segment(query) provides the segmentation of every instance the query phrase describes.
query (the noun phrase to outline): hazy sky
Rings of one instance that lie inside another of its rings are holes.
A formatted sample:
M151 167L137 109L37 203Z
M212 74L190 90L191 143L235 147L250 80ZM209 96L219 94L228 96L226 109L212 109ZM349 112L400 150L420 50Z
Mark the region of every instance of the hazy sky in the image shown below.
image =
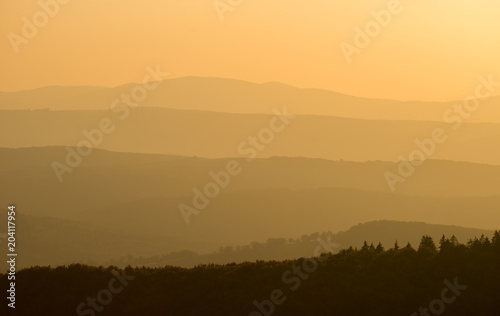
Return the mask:
M462 98L474 91L478 76L493 73L500 80L500 18L500 1L496 0L401 0L400 14L393 14L390 23L348 63L339 46L343 42L354 45L355 27L364 28L367 23L375 20L369 11L385 9L392 0L348 1L344 0L244 0L230 12L226 12L224 21L220 20L211 0L70 0L40 28L35 36L18 46L19 52L15 53L8 36L13 33L23 37L23 16L31 21L40 9L38 1L18 0L5 0L0 3L0 26L2 39L0 43L0 91L11 91L51 85L88 85L111 86L140 81L144 75L146 66L159 64L174 77L189 76L210 76L242 79L255 82L278 81L301 87L324 88L358 96L404 99L444 100ZM40 20L43 25L43 15L38 14Z

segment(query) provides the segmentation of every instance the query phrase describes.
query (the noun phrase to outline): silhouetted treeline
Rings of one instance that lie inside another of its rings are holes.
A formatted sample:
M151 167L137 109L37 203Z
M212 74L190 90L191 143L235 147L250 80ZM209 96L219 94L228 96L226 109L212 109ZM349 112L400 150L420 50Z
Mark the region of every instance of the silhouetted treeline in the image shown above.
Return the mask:
M316 258L281 261L261 261L250 263L219 265L203 265L190 269L167 266L163 268L127 268L117 274L116 267L93 267L82 265L73 265L54 268L46 267L34 267L20 271L16 278L17 294L16 315L65 315L78 315L76 309L80 307L80 315L92 315L96 307L100 312L94 314L123 316L132 315L205 315L269 315L350 315L419 315L419 309L426 310L429 316L440 310L443 315L465 315L498 316L500 312L500 232L496 232L492 239L483 236L461 245L455 237L441 239L436 242L429 236L424 236L416 250L410 245L396 245L385 251L381 245L366 244L360 249L351 248L334 255L326 254ZM15 315L3 304L0 310L1 315ZM7 275L0 275L2 288L6 287ZM118 292L108 297L112 289Z

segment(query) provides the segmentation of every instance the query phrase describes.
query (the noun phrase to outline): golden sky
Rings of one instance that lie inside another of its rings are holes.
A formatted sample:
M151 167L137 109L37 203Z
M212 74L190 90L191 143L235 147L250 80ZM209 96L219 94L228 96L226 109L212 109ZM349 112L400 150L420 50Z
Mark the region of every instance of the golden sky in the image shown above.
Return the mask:
M355 27L364 29L366 24L376 20L369 12L385 9L395 0L241 0L220 0L237 4L220 19L211 0L64 0L57 12L44 23L39 1L18 0L0 2L0 27L2 39L0 43L0 91L11 91L36 88L49 85L87 85L112 86L139 81L143 78L146 66L158 64L173 77L192 76L226 77L257 82L277 81L301 87L322 88L358 96L399 99L446 100L461 98L473 92L478 76L492 73L500 82L500 0L401 0L399 14L391 14L391 21L348 63L340 48L342 42L354 45ZM11 41L12 36L22 37L23 17L32 22L34 15L40 18L38 34L16 46L20 50L16 54ZM48 4L56 0L40 0Z

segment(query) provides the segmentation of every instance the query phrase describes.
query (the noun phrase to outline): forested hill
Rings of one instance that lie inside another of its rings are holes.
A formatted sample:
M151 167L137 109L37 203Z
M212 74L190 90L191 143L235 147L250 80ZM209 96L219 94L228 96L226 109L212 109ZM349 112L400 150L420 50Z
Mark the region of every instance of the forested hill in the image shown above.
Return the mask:
M443 238L436 244L430 236L423 236L420 244L416 250L410 245L395 246L385 251L382 246L372 247L367 244L358 250L350 248L337 254L318 253L321 242L314 258L283 261L263 261L221 265L204 265L189 269L167 266L163 268L130 268L117 272L115 267L97 267L74 265L55 268L45 267L34 267L20 271L17 276L17 303L15 314L3 304L0 308L0 315L50 315L54 316L81 315L105 315L128 316L146 315L150 316L161 315L267 315L347 315L351 316L380 315L466 315L499 316L500 309L500 232L496 232L491 240L487 237L471 240L466 244L459 244L454 237ZM1 287L7 287L7 275L0 275Z

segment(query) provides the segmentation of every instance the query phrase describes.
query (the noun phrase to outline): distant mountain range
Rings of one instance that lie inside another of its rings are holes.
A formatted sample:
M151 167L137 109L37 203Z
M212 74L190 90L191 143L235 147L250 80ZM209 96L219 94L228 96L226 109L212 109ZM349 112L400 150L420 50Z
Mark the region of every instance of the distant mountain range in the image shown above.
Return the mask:
M444 112L455 103L463 103L462 99L455 102L422 102L418 101L404 102L391 100L369 99L350 96L326 90L314 89L302 89L279 83L269 83L259 84L231 79L196 77L184 77L166 80L156 89L150 92L145 100L140 105L144 107L158 107L174 109L212 111L232 113L271 113L273 108L287 106L291 112L304 115L336 116L363 119L390 120L442 121ZM114 100L124 94L129 94L135 83L112 88L94 87L65 87L55 86L16 92L0 92L0 109L41 109L72 110L100 110L109 109ZM500 97L496 96L481 102L481 107L467 120L471 122L500 122L499 110L500 106Z

